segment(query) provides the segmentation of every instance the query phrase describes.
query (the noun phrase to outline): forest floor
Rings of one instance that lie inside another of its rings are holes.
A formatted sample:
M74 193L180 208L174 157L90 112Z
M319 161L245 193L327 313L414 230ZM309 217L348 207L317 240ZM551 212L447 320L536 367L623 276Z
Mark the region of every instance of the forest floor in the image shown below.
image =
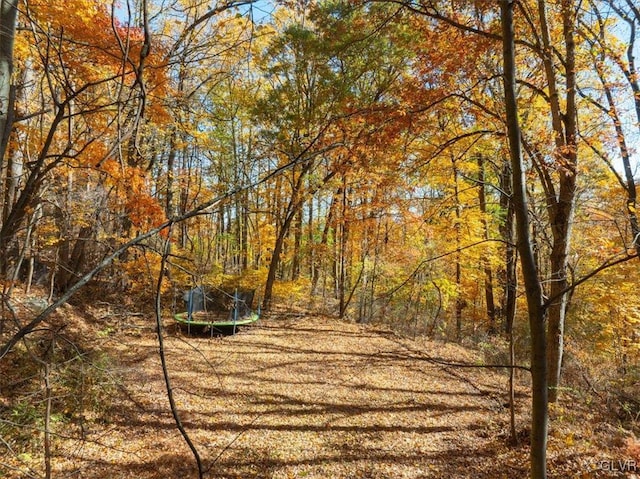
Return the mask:
M266 319L229 337L189 336L172 325L166 328L165 343L167 363L179 416L201 458L205 478L395 478L526 478L528 457L527 437L529 401L524 385L517 394L517 419L521 445L508 445L507 375L487 369L451 367L442 362L481 364L481 355L453 344L401 338L389 331L317 316ZM198 478L195 458L177 429L169 405L151 316L102 320L93 345L111 358L109 373L118 378L108 409L98 420L88 417L80 424L70 420L53 437L53 476L89 479L144 478ZM636 477L622 472L609 473L600 461L632 460L624 441L615 441L614 427L606 424L596 412L569 402L554 407L550 434L549 461L552 478ZM29 477L23 464L0 459L0 477ZM32 471L43 469L34 463Z

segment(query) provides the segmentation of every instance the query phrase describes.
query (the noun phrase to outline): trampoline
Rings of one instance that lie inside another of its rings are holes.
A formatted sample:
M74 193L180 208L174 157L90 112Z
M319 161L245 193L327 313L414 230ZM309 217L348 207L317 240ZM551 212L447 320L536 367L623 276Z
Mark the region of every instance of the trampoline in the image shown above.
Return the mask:
M213 289L197 287L185 292L184 298L187 311L174 314L174 318L179 325L185 325L189 334L194 330L209 331L211 336L218 334L224 335L237 333L239 327L255 323L260 317L259 310L256 312L251 309L255 290L236 290L232 292L217 288Z

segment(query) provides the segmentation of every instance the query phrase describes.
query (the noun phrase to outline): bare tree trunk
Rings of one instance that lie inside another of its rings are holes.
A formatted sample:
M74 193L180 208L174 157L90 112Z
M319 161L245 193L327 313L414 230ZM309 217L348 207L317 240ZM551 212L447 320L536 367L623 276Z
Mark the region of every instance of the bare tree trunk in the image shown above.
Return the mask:
M512 173L508 163L505 164L500 176L501 193L500 196L500 205L505 214L505 219L500 228L501 235L506 244L505 255L505 264L503 272L501 273L504 292L502 299L501 309L503 313L504 325L504 332L511 335L516 310L517 288L517 251L515 245L514 222L514 208L512 198Z
M4 157L13 122L13 106L15 95L15 90L12 85L13 61L13 51L17 19L17 10L18 0L0 0L0 165L4 164Z
M548 377L546 351L545 322L545 309L543 305L543 295L530 234L530 224L522 154L521 136L518 113L516 90L516 72L513 12L514 0L500 0L503 43L503 57L506 121L513 180L513 197L516 222L518 247L526 293L531 340L532 411L530 460L531 470L530 475L531 479L547 479L546 454L548 434Z
M296 214L294 232L293 230L294 240L293 261L292 266L291 279L294 281L299 279L301 271L301 257L302 253L301 251L302 239L303 217L303 208L301 207Z
M225 243L224 243L226 230L225 221L226 216L224 204L220 204L218 207L217 212L218 219L217 226L216 242L215 253L215 261L220 264L222 264L222 269L226 274L226 258Z
M247 271L249 264L249 227L250 223L249 216L248 191L243 191L241 194L240 209L241 207L240 222L241 231L239 235L240 249L240 263L241 271Z
M51 364L49 359L45 358L44 370L45 369L44 375L45 387L45 406L44 429L44 451L45 473L45 479L51 479L52 475L52 468L51 459L52 455L51 444L51 423L52 401L51 372ZM52 342L51 348L53 348L53 344Z
M277 235L271 260L267 277L263 299L263 309L268 310L271 306L273 287L275 283L276 275L280 262L285 240L290 230L291 225L295 217L302 207L303 203L300 198L302 195L302 189L305 177L313 165L310 161L304 164L295 183L292 186L292 192L289 201L285 210L285 219L279 230Z
M496 310L494 297L493 274L489 259L486 254L482 254L482 259L484 274L485 298L487 315L489 322L488 330L492 334L496 332ZM485 164L483 155L479 155L477 161L479 170L478 177L478 193L479 205L482 216L481 220L483 231L483 236L485 240L489 239L488 225L486 217L487 213L487 209L485 189Z
M167 218L171 218L175 215L174 200L175 166L175 162L177 154L176 148L177 134L175 126L172 126L171 134L169 140L169 150L167 158L167 176L165 206L165 211Z
M513 330L509 331L509 367L510 365L509 374L509 400L510 422L510 441L512 445L517 446L518 444L518 440L516 424L515 407L515 372L516 368L514 367L515 363L515 344Z
M84 226L80 229L72 249L71 246L71 239L66 237L63 243L63 248L57 263L59 268L56 274L56 286L58 291L64 292L78 280L83 275L82 271L85 263L86 251L87 244L92 234L92 226Z
M308 216L307 231L307 238L308 252L306 256L306 265L309 278L313 278L314 272L315 257L316 253L314 245L315 227L314 202L313 198L311 198L308 204L308 208L307 212Z
M457 290L457 295L455 305L455 323L456 328L455 333L457 341L461 340L462 328L462 318L463 310L465 306L464 299L462 295L462 280L461 249L461 209L459 197L458 172L457 166L454 159L453 162L454 186L455 214L455 230L456 244L455 267L455 278Z
M320 242L316 247L319 250L315 252L314 260L311 291L312 291L312 295L316 293L318 280L323 269L323 265L326 254L327 244L328 246L329 233L333 225L336 207L338 203L337 201L341 194L340 188L332 197L328 212L326 217ZM329 273L325 271L325 277Z
M348 222L346 218L348 207L348 193L346 185L346 178L345 176L342 192L342 206L340 226L340 242L339 259L338 263L339 267L338 290L339 308L339 317L343 318L346 313L346 309L349 302L346 297L346 291L349 287L348 283L350 278L347 262L349 234L350 230Z
M12 129L14 117L15 88L12 84L13 62L13 49L16 29L18 0L0 0L0 188L4 181L9 181L9 177L12 173L12 167L6 160L5 156L9 139ZM0 274L5 274L7 266L7 244L2 237L7 235L0 234ZM8 199L3 206L1 218L5 224L12 207ZM8 185L5 193L9 192Z
M431 282L436 290L438 297L438 305L436 311L433 316L432 322L430 328L429 326L428 335L429 337L433 337L435 331L438 324L439 318L442 308L443 301L443 297L441 289L436 282L432 280Z
M368 300L365 306L368 310L366 317L367 322L372 320L374 313L374 302L376 287L378 280L378 269L381 252L381 237L382 223L379 217L376 221L376 229L374 253L373 263L371 269L369 285ZM416 317L418 314L418 309L420 305L420 291L418 294L418 302L416 306Z
M550 265L551 270L549 296L558 298L548 307L547 349L549 373L549 400L553 402L557 399L563 355L564 324L568 302L567 288L568 284L567 275L569 245L571 237L576 192L577 154L576 136L577 132L576 111L575 43L574 39L575 19L573 0L562 0L560 5L563 36L565 47L563 61L565 83L564 109L563 113L557 83L557 67L554 57L559 51L551 45L550 29L547 18L547 4L545 0L538 0L538 11L542 44L541 56L549 93L548 98L555 143L555 162L559 179L557 190L545 165L541 165L538 169L544 187L553 238Z
M287 233L295 216L295 211L289 213L279 231L275 242L271 260L266 281L262 308L267 311L270 308L273 294L273 289L275 282L282 252Z

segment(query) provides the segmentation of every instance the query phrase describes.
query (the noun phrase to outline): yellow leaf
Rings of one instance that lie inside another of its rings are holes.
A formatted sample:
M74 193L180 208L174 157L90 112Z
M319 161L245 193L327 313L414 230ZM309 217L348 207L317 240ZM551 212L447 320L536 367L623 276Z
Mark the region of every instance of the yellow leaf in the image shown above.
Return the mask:
M574 445L575 441L574 437L574 433L569 433L565 438L565 440L564 441L566 446L571 447Z

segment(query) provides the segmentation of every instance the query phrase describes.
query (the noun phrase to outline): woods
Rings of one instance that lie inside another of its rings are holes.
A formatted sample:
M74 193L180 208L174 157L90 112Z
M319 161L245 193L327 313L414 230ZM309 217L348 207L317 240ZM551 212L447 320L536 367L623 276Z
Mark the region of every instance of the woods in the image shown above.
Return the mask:
M0 26L0 272L3 282L0 327L0 364L23 354L43 370L41 415L52 416L52 386L61 326L53 327L60 307L119 303L148 314L156 307L157 319L178 312L183 291L199 286L255 289L257 304L273 322L288 309L326 315L363 325L386 326L405 336L455 342L486 352L487 364L529 371L516 379L532 393L526 430L531 444L529 478L546 478L550 412L562 407L563 395L583 391L611 410L622 428L637 431L640 411L640 297L637 293L640 241L637 201L640 118L640 87L637 58L640 11L633 0L368 1L276 2L122 1L73 0L60 5L32 0L2 0ZM20 388L1 388L0 422L24 400ZM50 458L50 424L42 425L46 458ZM24 303L28 295L39 296L42 308ZM82 335L70 341L82 352Z

